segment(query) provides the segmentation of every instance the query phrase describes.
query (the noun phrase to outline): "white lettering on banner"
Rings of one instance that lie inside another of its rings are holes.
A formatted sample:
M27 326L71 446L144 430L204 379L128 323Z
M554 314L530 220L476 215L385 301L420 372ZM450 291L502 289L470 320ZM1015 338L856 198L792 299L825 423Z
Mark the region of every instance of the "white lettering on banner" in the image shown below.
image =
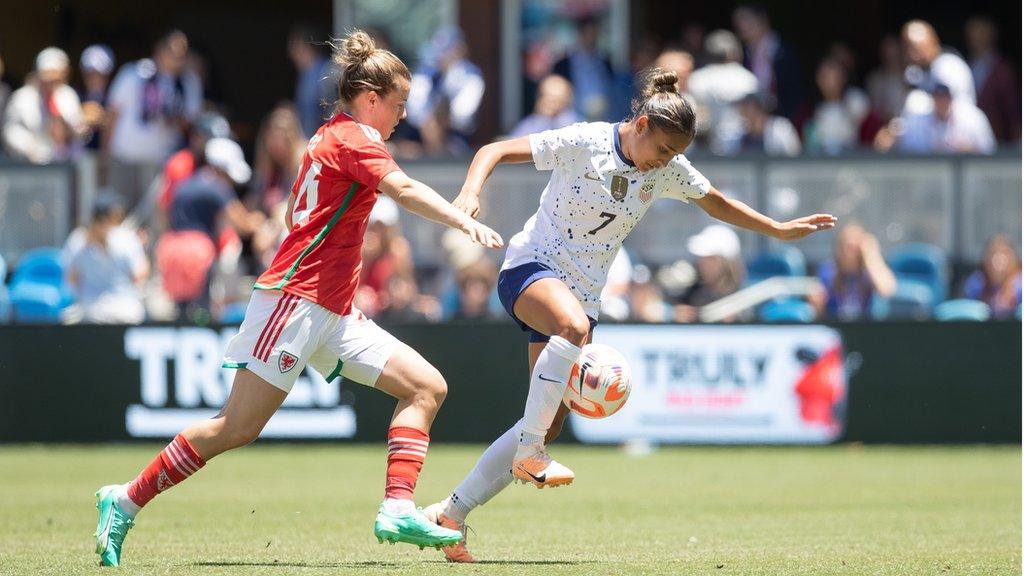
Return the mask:
M131 328L125 332L125 353L129 358L139 360L141 367L141 396L143 403L149 406L162 406L167 402L166 359L174 354L175 346L175 330L171 328Z
M620 412L606 419L591 420L573 415L572 422L575 434L584 442L618 442L639 438L662 442L709 443L821 443L833 441L840 436L845 416L846 378L843 368L841 340L837 331L821 326L646 326L610 325L598 327L594 341L617 348L632 365L634 379L629 400Z
M227 398L236 370L221 367L223 352L236 329L226 328L219 334L211 329L194 327L176 328L134 327L125 332L125 352L127 356L140 361L140 389L143 405L131 405L126 412L126 429L132 437L171 437L190 423L214 416ZM262 437L297 438L346 438L354 436L356 429L355 414L351 405L341 405L340 384L328 382L311 367L298 377L282 407L263 430ZM173 382L168 382L169 361L173 370ZM173 385L173 400L168 394Z

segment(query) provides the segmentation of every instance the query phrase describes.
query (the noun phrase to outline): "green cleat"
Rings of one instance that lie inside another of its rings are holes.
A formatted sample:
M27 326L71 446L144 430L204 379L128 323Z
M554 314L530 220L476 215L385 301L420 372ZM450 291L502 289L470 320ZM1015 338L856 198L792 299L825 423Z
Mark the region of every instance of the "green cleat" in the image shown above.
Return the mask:
M96 492L96 506L99 511L99 517L95 535L96 545L95 552L101 556L101 566L119 566L123 542L129 529L135 524L133 518L121 511L117 504L115 491L121 487L117 485L107 485Z
M380 543L387 541L391 543L402 542L417 545L420 549L431 547L438 549L458 544L463 538L461 532L442 527L428 520L419 509L407 514L399 515L388 514L381 505L374 526L374 533Z

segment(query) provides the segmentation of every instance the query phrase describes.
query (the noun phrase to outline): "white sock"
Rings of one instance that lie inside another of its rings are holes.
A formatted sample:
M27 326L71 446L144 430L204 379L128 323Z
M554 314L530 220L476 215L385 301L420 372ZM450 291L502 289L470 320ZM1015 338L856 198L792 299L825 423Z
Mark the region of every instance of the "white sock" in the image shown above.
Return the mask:
M133 518L136 516L141 509L135 502L130 499L127 493L127 484L124 484L116 491L115 496L117 504L119 509Z
M557 335L552 337L539 356L532 373L519 442L521 448L517 450L517 456L528 447L542 446L544 437L551 425L561 403L573 366L583 350Z
M387 514L395 516L400 516L412 513L416 510L414 502L408 499L402 499L386 498L383 503L384 510Z
M445 502L445 515L464 523L467 515L476 507L486 503L512 482L511 463L517 447L522 420L520 420L489 446L478 460L473 468Z

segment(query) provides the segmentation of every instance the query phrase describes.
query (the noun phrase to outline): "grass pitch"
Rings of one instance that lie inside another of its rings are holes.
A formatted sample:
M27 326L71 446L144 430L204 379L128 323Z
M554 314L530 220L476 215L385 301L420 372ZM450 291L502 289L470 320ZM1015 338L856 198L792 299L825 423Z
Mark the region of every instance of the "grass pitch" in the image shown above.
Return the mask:
M664 448L645 458L630 457L613 448L555 446L553 454L577 472L574 486L544 491L515 484L471 516L470 546L483 564L447 565L437 551L377 544L371 526L382 491L385 447L277 445L255 446L221 456L190 481L159 497L142 513L127 540L122 569L100 569L91 548L95 517L92 492L103 483L128 480L161 446L68 447L0 446L0 575L72 574L279 575L412 574L551 574L607 575L611 574L904 575L1021 574L1021 448L907 448L844 446L821 448ZM443 497L472 465L482 446L433 446L416 495L423 506Z

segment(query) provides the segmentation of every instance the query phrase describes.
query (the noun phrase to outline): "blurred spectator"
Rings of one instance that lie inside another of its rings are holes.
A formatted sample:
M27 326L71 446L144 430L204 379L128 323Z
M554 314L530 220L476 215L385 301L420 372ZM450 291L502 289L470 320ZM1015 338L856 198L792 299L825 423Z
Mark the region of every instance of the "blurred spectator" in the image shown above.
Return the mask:
M107 107L109 83L115 67L115 60L113 52L109 47L103 44L95 44L85 48L80 57L80 68L83 84L80 94L85 121L93 132L86 144L87 149L100 150L100 134L105 127L107 120L106 106Z
M602 316L606 316L615 321L624 321L628 319L630 313L629 298L632 275L632 261L625 247L620 247L609 269L607 280L600 296L601 306L600 312Z
M206 143L213 138L230 138L230 125L224 117L214 112L208 112L199 116L191 125L189 130L188 145L171 156L164 165L162 183L162 188L159 198L159 205L164 212L170 211L175 191L179 185L193 175L196 170L204 165L204 151Z
M257 137L255 155L254 178L246 199L250 209L259 210L268 215L272 214L276 206L287 201L299 167L306 142L295 108L288 103L276 107L265 120Z
M867 81L867 88L872 108L885 123L900 114L906 95L906 86L904 82L904 71L903 58L899 41L895 36L887 35L880 43L879 52L880 66L868 74Z
M11 94L11 88L7 83L3 81L3 77L5 69L2 57L0 55L0 122L2 122L7 103Z
M955 100L949 88L941 84L932 89L933 107L930 113L919 114L903 118L894 134L889 135L882 131L876 139L876 148L885 151L894 145L900 152L919 154L954 153L991 153L995 151L996 143L987 119L982 111L965 99Z
M822 99L816 108L813 117L805 128L805 134L808 152L835 155L854 148L858 145L861 124L869 112L869 102L867 96L859 89L848 86L847 69L838 61L831 59L824 59L819 65L816 75L816 82Z
M771 115L772 103L769 95L761 94L750 94L743 98L739 105L739 111L744 123L745 131L741 140L740 147L742 151L755 152L778 156L795 156L801 153L801 144L798 133L791 122L786 117Z
M413 268L410 244L401 233L399 222L399 209L396 203L388 197L380 195L373 207L363 239L362 250L363 262L357 294L359 301L356 306L367 315L373 317L385 306L389 280L396 274L413 277Z
M975 93L973 79L970 69L964 60L951 49L943 49L933 26L921 20L913 20L904 25L901 36L906 59L909 65L905 72L905 81L915 89L908 94L901 113L905 116L924 114L931 110L931 100L928 95L938 83L948 87L954 99L975 103Z
M651 270L647 265L637 264L632 267L629 298L630 310L628 320L633 321L655 323L665 322L669 317L669 308L663 297L660 287L653 280Z
M738 39L729 31L717 30L708 35L706 42L706 51L710 64L691 73L687 83L688 90L696 102L698 134L708 140L711 150L718 154L733 154L738 151L743 133L742 119L738 111L738 102L746 96L758 91L757 78L741 64L742 48Z
M818 277L827 292L813 300L820 313L824 312L830 318L845 320L854 320L866 317L869 311L871 299L875 295L885 298L890 297L896 290L896 278L883 257L877 239L857 224L850 224L840 228L835 235L833 260L822 263L818 271Z
M431 155L464 153L469 149L469 140L476 128L476 119L485 89L484 79L479 68L468 59L468 51L462 32L456 28L448 27L438 31L424 49L420 65L413 75L407 106L409 124L418 130L421 141L427 154Z
M540 84L538 91L538 97L532 114L522 119L508 136L513 138L543 131L561 128L577 122L581 120L572 107L573 97L572 85L563 77L556 75L549 75Z
M115 323L138 324L144 319L145 314L140 287L149 275L149 264L139 237L135 232L121 226L125 213L123 205L116 194L100 194L93 207L92 221L87 227L79 228L68 238L64 250L67 277L77 297L76 307L68 312L70 320L91 323Z
M706 30L703 24L695 22L688 22L681 27L679 38L680 46L682 50L691 54L694 61L694 68L698 69L710 63L709 57L705 50Z
M687 248L690 253L697 257L695 282L678 298L673 312L676 322L693 322L697 320L699 307L712 303L739 290L742 286L745 276L745 267L741 258L740 239L730 227L720 224L712 224L687 240Z
M1012 318L1022 301L1021 259L1007 236L999 234L988 241L980 267L969 276L964 285L963 294L965 298L983 301L990 307L993 317L999 319Z
M305 138L312 137L330 114L335 99L334 94L336 88L332 78L332 70L330 62L318 47L315 33L310 27L296 26L289 35L287 48L289 56L298 73L294 95L294 101Z
M966 22L965 34L970 57L970 65L977 97L977 106L987 115L996 139L1000 142L1015 142L1021 139L1021 102L1019 89L1020 79L1014 71L1014 67L999 53L997 44L998 34L996 26L991 18L977 15Z
M777 111L792 122L796 122L804 102L803 81L800 64L796 54L779 36L771 27L768 14L764 6L753 4L738 7L733 13L733 23L737 34L745 45L745 64L756 76L761 91L773 96L777 103Z
M574 106L577 113L587 121L608 120L616 109L614 99L616 94L613 70L609 59L599 52L598 43L600 31L600 23L595 17L581 19L577 25L577 43L566 56L555 64L553 72L571 81L574 91Z
M221 229L231 225L243 236L252 235L264 221L261 213L249 213L237 198L233 186L245 184L251 178L251 171L239 146L227 138L213 138L206 143L204 153L206 164L193 175L178 186L170 209L170 230L161 237L157 246L157 263L167 295L177 304L180 316L199 322L208 319L210 303L210 270L218 251L216 242Z
M77 94L66 82L69 74L69 59L65 52L56 47L49 47L38 53L35 64L35 78L11 95L4 117L3 128L3 140L9 154L14 157L34 163L41 164L72 159L81 148L82 139L88 134L88 127L83 117L81 104Z
M482 257L475 262L460 269L457 274L458 290L458 305L451 319L456 320L491 320L501 318L490 309L490 298L497 282L498 270L496 265L486 257Z
M669 49L662 52L654 62L654 66L666 70L676 72L677 76L676 90L681 94L687 93L688 89L688 81L691 74L694 70L694 60L691 54L681 50L673 49Z
M184 33L174 30L155 43L153 59L144 59L124 65L115 77L109 96L109 110L111 114L109 140L109 153L117 160L127 163L161 164L180 146L189 123L201 113L202 89L200 81L195 74L184 70L188 47L188 40Z
M394 274L388 281L386 293L382 301L383 309L375 315L375 319L386 322L423 322L434 321L438 319L439 307L435 299L419 294L415 280L406 274Z

